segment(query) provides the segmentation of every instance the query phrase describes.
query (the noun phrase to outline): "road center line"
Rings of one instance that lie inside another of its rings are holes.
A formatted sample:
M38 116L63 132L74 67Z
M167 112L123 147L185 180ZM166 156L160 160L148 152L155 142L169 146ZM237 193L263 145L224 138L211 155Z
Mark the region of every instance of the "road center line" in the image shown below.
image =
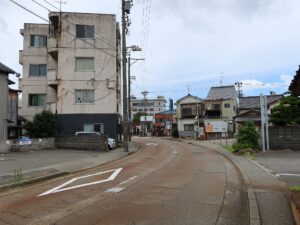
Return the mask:
M300 174L293 174L287 173L283 173L281 174L277 174L277 176L293 176L300 177Z
M134 176L130 178L129 179L124 181L119 184L120 185L122 185L138 177L139 176Z

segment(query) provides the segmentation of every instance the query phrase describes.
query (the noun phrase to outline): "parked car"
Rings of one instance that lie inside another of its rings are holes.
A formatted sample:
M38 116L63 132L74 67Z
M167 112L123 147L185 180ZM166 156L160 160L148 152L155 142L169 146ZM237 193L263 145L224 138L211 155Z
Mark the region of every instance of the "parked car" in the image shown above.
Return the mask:
M31 143L31 139L28 137L25 136L21 136L16 139L16 140L19 145L30 145Z
M98 132L91 132L83 131L79 131L75 133L75 136L91 136L100 135L98 136L104 135ZM113 138L108 138L108 149L110 149L110 150L116 147L116 140Z

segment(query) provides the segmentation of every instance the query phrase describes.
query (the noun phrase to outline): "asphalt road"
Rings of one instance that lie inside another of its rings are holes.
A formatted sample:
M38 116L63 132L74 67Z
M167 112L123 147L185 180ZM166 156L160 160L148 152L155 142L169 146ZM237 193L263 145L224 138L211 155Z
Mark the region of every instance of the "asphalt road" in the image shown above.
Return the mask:
M296 186L300 186L300 151L268 151L270 152L260 153L256 154L256 159L260 164L269 169L281 180L285 182L289 185Z
M138 140L145 147L140 151L122 160L84 172L6 192L0 194L0 224L9 225L39 224L43 225L50 224L61 225L92 224L117 225L150 224L175 225L190 224L201 225L220 224L240 225L249 224L249 208L246 188L242 176L236 166L229 160L214 151L185 143L151 138L139 138Z

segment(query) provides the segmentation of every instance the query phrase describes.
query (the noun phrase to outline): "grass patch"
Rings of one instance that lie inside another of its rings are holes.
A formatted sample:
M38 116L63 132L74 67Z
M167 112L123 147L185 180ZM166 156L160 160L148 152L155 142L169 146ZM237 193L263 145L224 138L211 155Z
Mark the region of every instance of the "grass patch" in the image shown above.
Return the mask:
M234 153L235 149L231 146L233 145L229 145L225 147L226 150L232 153Z
M289 190L291 191L300 192L300 186L289 186Z
M240 155L249 159L254 160L256 159L255 155L249 152L246 152Z

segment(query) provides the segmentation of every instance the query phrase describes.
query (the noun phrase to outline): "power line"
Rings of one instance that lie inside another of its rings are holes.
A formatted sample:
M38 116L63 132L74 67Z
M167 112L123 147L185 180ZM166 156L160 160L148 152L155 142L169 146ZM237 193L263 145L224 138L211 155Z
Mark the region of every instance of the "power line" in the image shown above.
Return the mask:
M46 0L42 0L54 8L58 10L60 10L60 9L51 3Z
M48 24L49 21L41 16L30 10L25 7L17 2L13 0L8 0L10 1L18 6L32 14L41 19L47 22Z
M32 0L32 1L40 6L45 9L49 12L51 11L51 10L40 3L34 0Z

